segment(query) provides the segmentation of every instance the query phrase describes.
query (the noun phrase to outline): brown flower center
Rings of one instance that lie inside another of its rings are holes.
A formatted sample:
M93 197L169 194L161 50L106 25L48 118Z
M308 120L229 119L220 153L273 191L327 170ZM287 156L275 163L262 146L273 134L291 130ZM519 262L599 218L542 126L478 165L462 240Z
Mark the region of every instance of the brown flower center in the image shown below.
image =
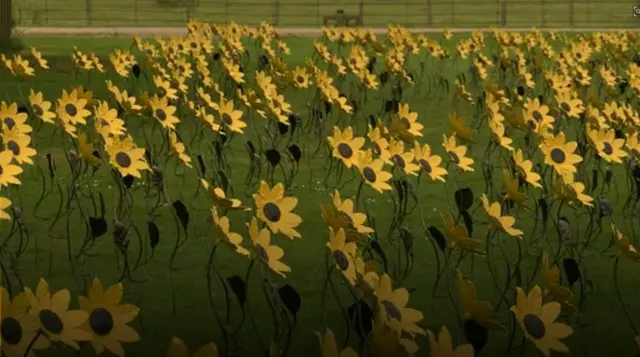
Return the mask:
M396 154L393 158L394 158L394 162L402 169L404 169L406 165L405 161L400 155Z
M351 158L353 154L353 151L349 144L344 143L340 143L337 147L339 154L343 157L347 159Z
M375 183L377 179L377 176L374 170L368 166L363 168L362 173L365 179L371 183Z
M223 113L221 116L224 123L230 126L233 124L233 120L231 116L227 113Z
M11 140L7 142L7 149L8 149L14 154L12 155L18 156L20 153L21 152L20 147L16 142Z
M59 334L63 331L64 327L63 323L59 316L51 310L46 309L40 311L38 315L40 321L43 327L48 331L54 334Z
M78 110L76 106L72 103L69 103L65 105L65 111L68 115L73 117L77 115L78 114Z
M604 142L603 146L603 150L602 151L607 155L611 155L613 153L613 149L609 142Z
M15 125L15 120L11 117L7 117L4 119L4 123L10 131Z
M107 310L103 308L95 308L91 313L89 319L89 324L94 333L100 336L105 336L109 335L112 331L114 327L114 320L112 314Z
M557 164L563 164L566 160L566 156L564 152L564 151L558 148L555 148L551 150L550 154L552 161L556 163Z
M37 116L42 116L44 112L42 108L37 104L33 104L32 107Z
M334 260L337 265L341 270L341 271L345 271L348 269L349 265L349 261L345 253L339 250L335 250L332 254Z
M423 159L422 159L420 160L419 161L420 165L423 171L429 174L432 172L432 168L429 162Z
M118 152L115 157L115 160L117 164L125 169L130 167L132 162L131 158L130 157L127 153L123 152Z
M387 300L383 300L381 303L384 307L389 317L397 319L398 321L402 321L402 316L399 309L391 302Z
M258 244L256 244L256 248L258 256L264 261L268 263L269 261L269 257L265 249L262 245Z
M23 335L23 330L21 325L19 321L12 317L8 317L3 319L0 325L0 332L3 341L10 345L18 345L22 339Z
M268 220L272 222L276 222L280 221L281 217L281 211L279 207L275 204L271 202L267 202L263 207L263 213Z
M162 109L159 108L154 111L155 115L158 120L163 121L167 118L166 112Z
M543 321L536 315L529 314L524 316L523 323L526 330L530 335L536 339L540 339L545 336L546 329Z
M567 112L570 112L571 110L571 106L566 102L562 102L560 105L561 109L562 109Z

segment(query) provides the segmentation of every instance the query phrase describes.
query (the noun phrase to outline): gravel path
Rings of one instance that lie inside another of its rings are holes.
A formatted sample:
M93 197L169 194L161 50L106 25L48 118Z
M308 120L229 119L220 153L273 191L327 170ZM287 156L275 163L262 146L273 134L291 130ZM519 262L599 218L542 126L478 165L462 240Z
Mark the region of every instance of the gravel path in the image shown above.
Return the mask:
M18 27L15 32L24 36L94 36L98 37L119 36L131 36L135 35L146 36L177 36L186 34L186 29L177 27L76 27ZM322 28L277 28L278 33L285 35L307 37L315 37L322 34ZM626 29L606 28L554 28L541 30L545 31L568 32L608 32L624 30ZM440 28L413 28L410 32L417 33L438 33L443 30ZM451 32L492 31L488 28L474 29L452 28ZM386 33L386 28L375 28L371 30L376 34L382 34ZM530 31L530 28L509 28L508 31Z

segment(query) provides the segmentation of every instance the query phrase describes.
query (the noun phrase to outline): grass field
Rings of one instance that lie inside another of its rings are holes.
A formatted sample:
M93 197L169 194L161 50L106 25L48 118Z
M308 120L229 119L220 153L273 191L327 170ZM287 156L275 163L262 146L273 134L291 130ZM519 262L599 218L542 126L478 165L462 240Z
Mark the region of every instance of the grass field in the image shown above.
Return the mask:
M191 8L168 8L157 5L156 0L116 0L107 2L90 0L21 0L14 2L15 17L21 26L180 26L190 17L206 21L226 22L231 21L248 24L255 24L262 20L286 27L314 27L322 25L323 16L334 14L336 10L342 9L348 14L358 14L360 0L239 0L235 1L219 0L199 0L198 5ZM462 0L447 1L443 0L365 0L363 8L364 27L385 27L389 22L418 27L487 27L491 26L532 27L635 27L638 22L632 17L634 2L627 0L561 0L557 1L543 0L532 1L516 0L484 0L480 1Z
M175 272L168 267L178 229L169 207L162 207L156 221L160 228L161 240L150 263L135 271L134 278L142 283L125 281L125 301L142 306L141 320L133 324L143 337L142 341L126 348L130 356L164 355L172 335L180 336L191 346L201 345L212 340L219 342L220 331L215 323L206 292L206 260L211 236L207 200L201 196L192 200L198 184L194 169L180 170L172 163L165 169L171 200L180 199L190 208L189 240L177 254ZM313 332L324 330L326 322L341 337L342 315L336 301L329 298L325 317L321 313L321 290L325 272L326 228L320 214L319 203L330 203L329 193L322 184L326 167L326 156L310 158L317 142L298 138L304 155L291 193L300 200L295 212L304 219L300 229L302 240L293 242L278 236L278 242L286 252L284 260L294 269L286 280L301 294L303 303L289 356L316 355L317 339ZM69 172L60 140L45 128L34 139L40 153L36 160L37 166L25 167L17 205L22 208L31 239L29 249L15 267L26 285L34 287L38 278L45 276L53 289L69 288L75 296L84 290L72 282L68 251L76 252L82 243L85 228L77 212L73 212L67 224L62 220L54 227L34 216L34 206L41 193L39 167L46 171L45 153L50 153L58 163L57 181L64 186L69 183ZM633 337L613 287L611 258L600 254L609 242L608 224L604 223L605 232L598 236L596 245L589 247L581 264L588 267L589 290L583 315L568 318L575 331L567 341L573 356L633 356L636 352ZM130 48L131 40L121 38L26 38L26 47L35 46L51 61L52 70L23 81L3 78L0 96L2 100L23 102L30 89L43 91L45 98L52 100L60 95L61 90L83 85L102 98L107 97L104 79L113 78L121 88L132 88L133 82L97 74L75 76L71 74L70 51L75 47L104 57L117 48ZM460 73L468 74L469 61L458 59L443 62L430 58L423 63L427 74L419 90L407 88L404 96L425 127L421 142L430 144L434 151L441 152L442 134L451 132L446 119L453 110L464 118L471 118L475 113L473 105L456 101L454 91L427 90L440 74L452 83ZM402 286L412 290L410 305L425 313L422 327L438 331L441 325L448 325L458 344L463 342L456 315L447 297L441 297L446 288L440 285L437 298L432 294L437 268L436 254L416 212L403 223L414 233L415 268ZM479 298L494 303L500 299L486 266L486 259L495 259L504 265L502 253L510 260L516 259L517 251L515 241L504 241L504 251L489 257L463 260L460 269L469 274L478 288ZM83 270L111 284L118 279L122 261L117 264L110 233L101 238L85 262ZM422 213L428 224L442 228L439 212L449 212L455 184L443 191L442 185L423 179L419 192ZM250 203L243 181L249 167L243 137L233 139L226 153L232 170L231 180L234 196ZM631 316L640 317L640 305L637 298L639 265L623 259L620 263L619 282ZM510 349L505 340L492 332L483 356L540 356L539 351L517 337ZM312 53L312 38L285 38L293 53L285 59L290 68L303 64ZM365 189L377 226L386 228L389 224L389 199ZM107 169L101 169L94 178L95 190L103 193L109 210L115 205L116 188ZM245 273L246 261L223 251L219 258L220 268L226 276ZM143 196L144 186L135 186L133 216L142 227L147 219L147 203ZM286 91L285 96L295 111L307 120L305 105L311 96L297 91ZM475 173L462 174L464 184L474 189L477 204L485 184L479 165ZM606 194L618 213L626 196L624 178L616 174L616 188ZM258 328L268 332L271 324L267 305L254 295ZM259 355L261 346L251 327L241 330L249 356ZM54 194L43 202L37 215L51 217L57 209L58 201ZM384 94L374 92L368 106L360 109L364 113L377 113ZM232 213L232 230L240 232L247 216L243 213ZM533 230L531 215L523 214L518 220L518 226L528 234ZM344 198L357 194L357 183L348 183L341 191ZM75 356L72 350L51 350L43 356ZM382 246L389 259L393 259L396 248L385 241ZM563 213L576 223L585 217L565 208ZM509 313L503 305L500 310L500 321L509 326ZM215 303L220 307L225 300L219 288L213 292ZM525 272L532 269L536 259L531 255L521 268ZM452 51L459 36L447 41L433 35ZM206 144L190 146L192 154L207 151ZM476 222L477 236L483 240L487 228ZM420 339L421 351L418 356L428 356L426 339ZM135 85L138 92L150 84L142 77ZM141 137L136 129L140 122L128 122L129 131ZM479 163L482 159L482 150L473 150L472 157ZM497 266L496 274L505 278L506 266ZM480 143L488 141L486 130L475 139ZM550 230L548 239L555 245L559 238ZM410 71L417 74L420 68L417 61L412 63ZM0 222L0 232L6 232L11 223ZM257 142L256 134L249 130L245 137ZM65 234L65 229L71 240L50 237ZM256 273L251 282L258 285L260 278ZM623 218L614 215L616 223L622 225ZM180 131L190 132L191 128L184 124ZM576 294L584 287L579 284L573 289ZM56 20L53 24L68 25L64 20ZM234 308L234 320L239 318L239 310ZM488 42L489 53L496 43ZM339 296L346 299L349 295L342 291ZM581 232L586 224L576 224ZM151 24L153 15L144 18ZM87 200L81 200L87 209Z

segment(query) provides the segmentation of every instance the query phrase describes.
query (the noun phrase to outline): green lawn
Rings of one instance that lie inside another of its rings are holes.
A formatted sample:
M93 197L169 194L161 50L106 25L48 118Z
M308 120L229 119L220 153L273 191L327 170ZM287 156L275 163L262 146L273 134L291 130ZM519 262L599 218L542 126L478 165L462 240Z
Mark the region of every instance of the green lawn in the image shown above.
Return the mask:
M195 169L177 170L172 161L164 171L171 201L179 199L187 205L190 214L189 239L177 253L174 272L169 267L178 229L170 207L161 207L156 221L160 229L160 242L151 261L134 272L133 279L142 283L125 280L126 301L141 306L143 318L134 324L143 337L142 341L127 347L128 356L163 355L172 335L177 335L193 347L211 341L221 344L220 333L207 297L206 266L211 237L207 199L200 195L194 199L198 183ZM274 239L285 249L284 260L293 270L286 280L274 279L276 284L289 283L301 294L302 304L289 355L318 355L314 331L323 331L326 323L341 338L344 331L341 311L335 299L328 293L326 311L322 312L322 282L324 278L327 229L321 218L319 204L331 202L323 182L327 167L325 151L313 159L310 155L317 145L317 138L301 135L293 140L302 148L303 155L291 194L300 199L295 212L304 219L300 229L302 240L291 241L280 236ZM34 217L34 209L41 192L41 176L36 168L47 170L44 154L49 153L57 160L57 181L65 191L71 177L60 138L45 128L36 138L38 149L37 166L25 167L17 203L22 209L30 237L29 249L16 263L15 270L26 285L34 287L39 277L46 277L53 289L69 288L76 297L83 289L73 282L67 251L78 254L86 229L77 208L51 228L51 219L45 221ZM485 185L480 166L488 131L484 127L472 152L477 172L461 174L444 186L422 177L419 189L420 206L403 223L414 235L415 267L402 286L412 290L410 305L425 313L422 327L434 330L446 324L460 343L462 338L453 307L444 293L455 281L445 278L435 297L432 293L437 273L437 259L429 237L422 227L419 210L428 224L443 228L439 213L449 211L456 188L468 186L474 190L476 206ZM566 341L574 356L632 356L635 352L633 337L614 289L612 280L613 258L599 254L608 245L610 235L606 221L603 232L581 257L581 269L588 269L589 287L582 316L573 316L567 319L576 332ZM4 100L22 102L30 89L42 90L50 101L62 91L82 84L102 98L106 97L105 76L96 75L75 77L70 74L69 51L74 47L103 56L116 48L129 48L131 41L119 38L26 38L26 45L38 47L53 62L52 70L25 81L3 80L0 96ZM424 80L415 89L405 88L405 97L424 125L422 143L429 143L435 152L441 154L442 134L451 132L446 118L454 111L470 121L475 112L473 105L454 101L454 90L443 92L432 87L440 74L451 83L461 73L469 74L467 61L426 59ZM497 304L499 296L487 268L487 259L493 260L501 285L506 283L506 259L512 268L517 255L515 240L503 240L489 258L465 258L459 268L477 285L479 298ZM108 284L119 279L122 262L116 257L110 231L97 242L77 272L99 277ZM247 130L247 137L234 137L226 150L234 196L252 205L250 194L255 190L244 185L249 162L243 143L248 138L258 143L257 131ZM379 195L365 186L363 192L376 223L382 246L391 264L396 260L396 248L387 241L391 202L388 195ZM640 283L637 277L639 265L623 259L620 263L619 284L631 315L640 316L637 294ZM507 339L492 332L483 356L540 356L528 341L523 348L519 331L507 354ZM249 299L262 335L267 341L272 324L268 307L259 289L260 275L256 269L251 278ZM133 217L141 232L142 246L134 235L130 254L133 260L141 247L148 247L145 223L148 217L143 184L133 188ZM110 228L117 190L108 171L103 167L87 183L104 195ZM293 53L286 59L291 67L301 65L312 52L312 38L286 38ZM224 276L246 273L247 261L223 249L217 261ZM622 227L623 220L619 211L627 194L625 178L617 174L614 178L617 187L605 195L617 209L613 220ZM372 93L354 123L361 136L366 115L376 113L385 95L380 92ZM248 320L238 335L248 355L260 355L260 345ZM291 90L284 93L287 100L305 121L309 119L304 108L312 93ZM521 267L524 282L541 282L532 273L537 257L529 246ZM56 213L60 199L55 190L44 199L37 213L48 218ZM531 212L519 212L517 224L525 233L525 247L533 244L529 238L533 230ZM561 213L573 221L576 231L586 231L584 209L579 213L565 207ZM194 158L198 153L204 156L211 172L212 160L208 143L199 141L188 148ZM249 214L236 212L231 214L232 230L242 233ZM487 231L480 208L474 216L477 237L484 242ZM551 227L543 247L555 252L558 238ZM225 300L218 284L213 292L215 305L222 311ZM343 197L356 195L358 179L341 189ZM508 327L511 315L502 305L497 318ZM140 143L139 120L129 121L129 129ZM352 301L345 288L336 283L342 302ZM52 350L46 356L73 356L76 352ZM410 58L411 72L419 76L418 59ZM11 223L1 222L0 236L7 236ZM420 338L421 356L427 356L426 339ZM239 309L234 304L232 318L235 324L240 320ZM186 135L191 131L188 118L179 130ZM134 91L143 90L148 84L142 76ZM133 88L130 81L116 80L120 88ZM260 130L261 122L253 119L248 127ZM90 202L82 197L80 205L90 211ZM582 286L577 283L573 292L579 297ZM514 137L516 145L523 145L523 137ZM278 148L284 152L285 140L280 140ZM500 187L500 175L496 173L494 181ZM456 37L446 45L452 50ZM17 285L16 276L11 276L11 284ZM452 257L455 264L459 256L456 252ZM496 48L490 41L488 48Z
M299 27L314 27L322 25L323 16L334 14L336 10L342 9L348 14L358 14L360 0L241 0L237 1L219 0L200 0L191 8L158 6L156 0L118 0L107 2L88 0L21 0L14 2L15 17L20 26L181 26L189 18L218 22L236 21L241 23L254 24L264 20L280 26ZM390 22L419 27L471 27L505 26L525 28L532 27L635 27L637 23L632 16L632 7L636 4L632 1L594 0L527 1L521 0L484 0L480 1L464 0L365 0L362 7L364 26L375 27L385 27Z

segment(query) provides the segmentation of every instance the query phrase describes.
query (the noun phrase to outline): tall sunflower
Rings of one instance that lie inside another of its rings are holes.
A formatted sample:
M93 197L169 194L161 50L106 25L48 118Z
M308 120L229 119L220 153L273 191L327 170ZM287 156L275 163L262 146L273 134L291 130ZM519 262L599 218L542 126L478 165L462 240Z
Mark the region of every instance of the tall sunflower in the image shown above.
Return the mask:
M454 135L458 138L465 144L473 143L474 142L472 130L467 126L465 121L454 111L449 118L449 123Z
M365 143L365 139L361 137L353 137L353 128L349 125L342 131L339 127L335 126L333 131L333 135L328 137L327 138L332 149L332 153L333 157L340 159L347 168L351 168L356 162L357 158L357 153L361 150Z
M444 183L445 181L445 175L447 175L446 169L442 168L440 165L442 161L441 157L437 155L431 153L431 148L429 144L425 144L421 147L417 141L414 145L414 150L415 159L418 163L422 172L428 174L431 179L440 181Z
M214 187L209 184L206 180L202 179L200 181L202 187L208 195L213 201L214 205L223 209L240 209L251 210L241 204L243 203L238 199L230 198L226 197L225 191L218 187Z
M444 225L444 229L452 240L451 247L452 249L457 248L470 253L484 254L482 247L482 242L476 239L471 238L466 227L460 223L456 224L453 218L449 213L441 214Z
M130 137L125 137L125 139L114 137L107 141L106 150L109 155L109 161L111 166L119 171L122 176L130 175L137 178L142 178L140 171L150 169L148 164L145 159L145 150L141 148L138 148Z
M378 285L375 290L375 296L377 297L379 310L384 312L383 318L386 324L394 330L399 333L405 332L413 336L417 334L424 335L425 331L416 324L423 319L422 313L418 310L405 307L409 300L409 292L406 288L393 289L391 278L386 273L380 277Z
M63 289L51 294L47 283L42 278L38 284L34 295L27 289L31 308L29 313L37 317L39 324L39 328L51 342L59 341L79 351L78 341L91 341L92 335L80 327L87 321L89 316L87 312L82 310L69 310L70 294L67 289Z
M17 128L20 132L25 134L29 133L33 130L31 126L26 123L28 118L28 114L18 112L18 106L15 102L8 105L3 100L0 104L0 123L2 128L6 128L11 129Z
M1 138L4 144L4 150L10 151L18 164L24 164L33 165L33 161L32 158L37 154L36 150L30 147L31 140L31 136L20 132L16 126L11 130L5 127L2 134Z
M451 136L448 138L443 134L443 143L442 145L446 152L450 161L463 171L469 171L473 172L475 170L470 166L474 164L474 160L466 156L467 151L467 147L462 145L457 145L456 141L455 136Z
M38 334L38 322L36 316L28 313L30 305L28 292L23 292L14 296L13 301L10 297L8 292L4 287L0 287L0 333L1 339L0 348L4 356L9 357L35 357L34 350L42 350L49 347L50 343L45 336L38 337L30 348L29 353L25 355L31 343Z
M327 246L330 250L333 261L340 271L349 282L354 285L357 277L357 273L354 258L358 255L356 242L351 242L347 243L344 229L340 228L337 232L330 228L329 227L330 237Z
M227 101L221 96L220 101L218 107L218 111L223 123L233 132L243 133L243 129L248 125L243 121L241 120L242 114L242 110L234 110L234 103L232 99Z
M404 126L404 129L408 131L411 135L418 137L422 136L421 130L422 130L424 126L418 122L418 113L410 111L409 104L399 104L398 110L395 116L399 119L400 123Z
M256 204L257 216L261 221L265 222L271 231L275 234L279 232L290 238L301 238L301 234L295 230L302 221L300 217L292 212L298 204L297 198L293 197L285 197L285 191L284 186L281 182L271 188L267 182L261 181L259 192L253 195Z
M566 142L565 133L561 132L557 135L547 137L543 142L539 144L539 148L545 156L544 163L551 166L560 174L567 172L574 173L578 171L575 165L583 161L582 156L573 153L577 150L577 143L573 141Z
M356 229L358 233L363 234L369 234L374 232L373 229L365 225L367 218L366 214L355 211L354 202L350 199L342 199L339 193L336 189L332 196L332 200L335 207L340 212L348 218L350 224Z
M392 178L392 174L383 170L384 162L382 158L373 159L371 150L367 150L358 152L357 164L356 165L363 178L365 183L380 193L387 190L392 190L391 186L386 182Z
M526 182L534 187L538 188L542 188L541 182L541 176L533 170L533 164L531 160L525 160L523 152L521 149L517 149L513 154L512 158L519 174Z
M180 141L177 136L176 132L170 130L168 134L170 143L171 153L175 155L179 159L181 163L190 168L192 167L191 161L192 161L191 157L186 153L185 148L185 144Z
M285 273L291 272L291 268L282 262L281 260L284 255L284 251L281 247L271 244L271 234L268 228L259 229L258 225L258 221L254 216L249 226L249 235L254 247L255 253L258 259L274 272L285 278Z
M222 242L228 244L234 248L237 253L242 255L249 256L250 254L248 250L241 246L243 239L241 235L230 231L230 222L229 218L225 216L219 218L218 212L215 206L210 209L212 217L216 230L216 235L214 238L216 242Z
M177 108L173 106L168 103L168 98L166 97L159 98L154 95L150 100L150 104L153 116L163 127L168 129L175 130L175 125L179 123L180 119L177 117L175 115Z
M444 325L437 336L429 330L427 330L429 341L430 357L475 357L474 347L470 344L466 344L458 346L454 349L452 343L452 337L447 328Z
M395 165L401 169L405 174L410 175L417 175L418 169L419 171L419 166L414 163L415 155L414 151L405 151L405 146L404 142L396 140L392 138L389 144L389 153Z
M86 125L86 118L90 116L91 112L86 109L88 101L84 98L80 97L77 89L72 90L69 94L63 89L61 98L57 102L56 112L58 116L63 122L67 122L73 125L79 125L77 124Z
M13 158L14 156L12 150L5 150L0 152L0 189L4 186L8 186L10 184L20 185L21 183L17 176L21 174L23 170L20 166L12 164Z
M0 220L11 220L11 216L6 212L4 210L10 207L12 203L11 202L8 198L2 197L0 195Z
M599 129L601 130L591 130L588 134L598 155L607 162L613 162L621 164L623 159L628 154L622 149L625 144L625 140L621 138L616 140L615 135L615 130Z
M542 293L540 287L536 286L528 294L520 288L517 288L517 298L516 305L511 307L511 311L514 313L515 317L524 333L526 339L534 343L537 348L546 356L550 356L551 350L568 353L570 349L560 341L573 333L572 328L562 323L555 322L561 311L561 305L557 302L552 302L542 305Z
M502 210L499 202L490 203L485 193L481 197L483 208L488 217L490 221L490 225L494 228L500 231L513 237L521 238L524 233L520 230L513 227L515 223L515 218L510 216L503 216L501 213Z
M32 88L29 97L29 101L34 114L40 119L45 122L51 124L55 124L54 120L57 116L51 111L52 103L44 100L42 92L34 92Z

